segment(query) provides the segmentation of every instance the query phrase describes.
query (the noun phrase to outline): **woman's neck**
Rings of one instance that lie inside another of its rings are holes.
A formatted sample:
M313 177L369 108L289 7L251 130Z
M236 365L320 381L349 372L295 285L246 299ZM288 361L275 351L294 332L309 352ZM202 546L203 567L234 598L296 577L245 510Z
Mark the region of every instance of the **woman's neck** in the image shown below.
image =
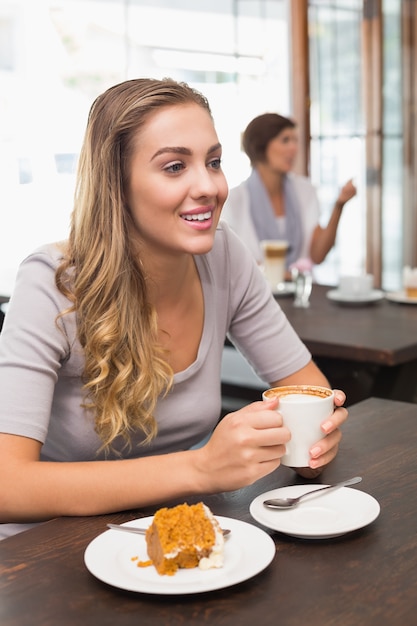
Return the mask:
M183 255L176 258L163 259L159 257L149 260L144 267L148 288L148 292L150 300L158 309L161 306L169 306L171 302L177 303L183 299L186 299L193 282L198 275L195 264L194 258L190 255Z
M192 255L184 255L176 259L172 259L169 264L160 262L157 267L153 266L151 274L147 276L149 298L156 311L158 328L158 341L165 351L167 361L175 372L183 371L197 359L199 346L203 332L204 320L204 302L203 291L198 271Z
M261 179L270 196L282 195L283 191L283 173L272 170L267 164L259 163L256 168Z

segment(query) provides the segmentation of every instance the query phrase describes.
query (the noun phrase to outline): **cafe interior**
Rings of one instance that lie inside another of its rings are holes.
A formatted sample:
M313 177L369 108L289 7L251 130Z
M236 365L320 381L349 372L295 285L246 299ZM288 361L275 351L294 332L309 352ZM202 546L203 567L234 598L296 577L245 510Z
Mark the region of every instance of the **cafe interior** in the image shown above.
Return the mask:
M416 188L417 160L415 117L417 94L415 82L417 59L413 0L328 1L246 0L209 2L117 0L80 2L76 0L0 1L1 46L0 51L2 122L0 133L0 166L3 224L0 234L0 325L4 318L20 261L40 244L67 238L76 164L89 107L95 96L111 85L133 76L171 77L191 83L208 97L224 150L223 165L230 189L249 176L250 164L241 147L241 134L252 117L272 111L296 120L299 145L294 172L309 177L317 192L321 224L327 223L340 186L351 178L358 191L342 213L335 244L323 262L314 267L314 284L309 315L314 315L318 284L337 288L341 276L367 273L373 276L373 289L395 295L403 290L403 267L417 267L416 235L417 231ZM355 317L372 316L383 306L389 313L380 343L376 338L370 350L383 352L403 326L401 307L383 301L352 311L332 302L325 310L330 326L337 316L350 316L340 333L339 346L323 338L322 345L315 346L312 354L334 385L346 389L349 405L376 392L389 397L415 399L415 371L412 364L417 354L390 361L390 355L366 356L367 342L358 358L344 357L349 343L361 349ZM223 413L259 396L266 385L232 346L226 344L222 368ZM388 367L402 385L375 385L375 378ZM303 320L296 320L297 329L311 350L311 339L303 334ZM286 298L279 298L292 322L294 313ZM209 26L202 33L199 24L203 16ZM410 350L400 339L394 349Z
M273 563L262 573L200 588L138 587L110 574L85 569L83 552L108 522L125 523L154 513L155 508L101 516L101 526L92 518L54 520L0 543L0 622L6 626L53 624L224 624L297 625L303 623L346 626L412 624L417 608L417 548L413 523L417 504L415 494L399 514L400 494L417 490L409 468L415 466L417 403L417 299L406 295L403 268L417 268L417 0L0 0L0 214L0 330L5 318L19 264L38 245L67 238L77 160L90 104L97 95L113 84L138 76L169 77L189 83L207 95L223 149L222 165L231 188L250 174L250 163L241 146L241 134L251 119L265 112L276 112L296 120L299 145L294 172L309 177L318 194L321 224L327 223L340 187L351 178L358 192L343 210L334 245L324 261L313 268L311 290L304 305L296 305L297 276L289 276L273 295L333 387L344 390L351 417L347 426L344 457L324 473L322 482L336 482L356 473L364 474L363 489L376 498L382 510L376 522L353 524L342 541L337 533L312 538L308 531L287 533L259 513L254 519L271 534L275 542ZM226 339L222 365L222 415L261 398L267 386L231 342ZM227 495L208 495L205 499L216 514L253 524L253 504L260 492L303 482L285 467L279 479L275 475L253 487ZM339 288L342 277L372 275L372 287L365 298L344 299ZM390 489L390 467L399 490Z

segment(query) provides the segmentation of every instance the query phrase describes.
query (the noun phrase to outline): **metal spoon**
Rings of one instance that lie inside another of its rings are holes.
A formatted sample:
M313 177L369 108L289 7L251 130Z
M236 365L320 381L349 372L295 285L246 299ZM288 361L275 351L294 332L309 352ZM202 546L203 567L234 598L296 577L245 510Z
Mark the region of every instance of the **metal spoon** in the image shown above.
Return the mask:
M362 477L358 476L348 480L340 482L335 484L322 487L321 488L308 491L297 497L289 498L266 499L263 503L266 507L276 509L284 509L292 507L298 504L301 499L309 495L313 495L328 489L333 489L351 485L358 483L362 480Z
M108 522L107 527L114 530L119 530L138 534L143 535L145 534L147 529L143 528L128 526L113 524L109 523ZM230 529L222 529L223 536L227 536L231 531Z

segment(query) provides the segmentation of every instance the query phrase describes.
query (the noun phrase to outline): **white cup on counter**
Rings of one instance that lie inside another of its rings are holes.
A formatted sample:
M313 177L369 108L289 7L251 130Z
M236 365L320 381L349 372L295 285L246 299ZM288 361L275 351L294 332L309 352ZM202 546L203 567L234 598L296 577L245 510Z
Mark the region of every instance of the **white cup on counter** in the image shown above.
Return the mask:
M344 275L339 278L339 291L343 296L353 298L360 298L365 297L372 292L374 284L374 276L371 274L365 273L367 274L351 275Z
M285 278L286 256L288 248L288 242L284 240L262 240L260 244L263 252L263 269L264 275L272 290L275 291L278 287L278 285L284 282Z

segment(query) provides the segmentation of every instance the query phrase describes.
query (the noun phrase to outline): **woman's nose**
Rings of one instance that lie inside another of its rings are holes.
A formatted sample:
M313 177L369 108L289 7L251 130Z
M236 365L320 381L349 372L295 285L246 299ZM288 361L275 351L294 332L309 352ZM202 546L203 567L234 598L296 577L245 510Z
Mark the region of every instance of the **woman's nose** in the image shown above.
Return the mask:
M207 168L200 168L195 174L192 184L192 192L195 197L208 196L213 196L217 195L218 190L219 186L214 174L207 170Z

